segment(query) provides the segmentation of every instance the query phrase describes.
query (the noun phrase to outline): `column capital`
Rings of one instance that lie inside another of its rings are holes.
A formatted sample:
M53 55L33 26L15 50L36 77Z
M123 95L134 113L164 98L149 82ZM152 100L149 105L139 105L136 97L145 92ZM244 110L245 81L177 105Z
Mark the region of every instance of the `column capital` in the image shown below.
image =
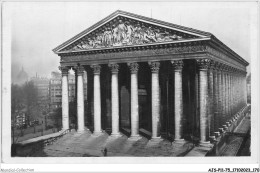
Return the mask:
M76 66L75 67L74 65L73 70L77 72L77 75L83 75L85 70L83 66L79 65Z
M108 64L108 66L110 69L112 73L118 73L119 69L119 65L116 63L112 63L114 64Z
M66 66L59 66L59 70L61 71L62 75L68 75L69 72L68 72L70 68Z
M95 64L90 66L93 70L93 73L96 74L100 74L101 70L101 66L99 64Z
M182 70L182 69L184 65L183 60L172 60L171 62L173 67L175 71Z
M219 62L215 62L214 65L213 70L214 70L218 73L222 72L221 71L221 63Z
M207 70L209 68L210 64L210 62L213 60L205 58L204 58L202 59L196 59L197 65L198 63L199 70Z
M128 65L130 69L131 73L137 73L139 68L139 64L135 62L131 62L133 63L128 63Z
M160 62L154 61L150 62L148 62L149 65L151 69L152 74L153 73L158 73L160 68Z
M212 60L209 62L209 70L213 71L214 69L215 71L215 67L217 62L216 62Z
M229 72L229 66L225 64L224 65L223 70L225 73Z

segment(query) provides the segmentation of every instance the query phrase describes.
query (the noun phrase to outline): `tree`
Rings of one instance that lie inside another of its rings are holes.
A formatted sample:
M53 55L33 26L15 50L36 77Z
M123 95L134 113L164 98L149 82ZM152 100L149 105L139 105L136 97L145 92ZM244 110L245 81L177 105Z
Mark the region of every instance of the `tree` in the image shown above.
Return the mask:
M33 106L37 103L37 89L32 81L28 81L30 82L26 82L23 86L24 93L26 102L26 104L28 107Z
M55 119L54 125L59 129L61 125L62 115L62 108L60 107L56 109L55 109L54 113L53 117L54 115L54 121Z
M37 104L38 98L37 89L32 81L28 81L30 82L26 82L23 86L23 90L25 99L25 104L27 108L28 114L28 116L33 117L34 117L35 120L35 117L38 113Z
M15 84L11 84L11 113L13 118L15 113L15 112L23 108L24 102L24 94L23 90L21 86Z

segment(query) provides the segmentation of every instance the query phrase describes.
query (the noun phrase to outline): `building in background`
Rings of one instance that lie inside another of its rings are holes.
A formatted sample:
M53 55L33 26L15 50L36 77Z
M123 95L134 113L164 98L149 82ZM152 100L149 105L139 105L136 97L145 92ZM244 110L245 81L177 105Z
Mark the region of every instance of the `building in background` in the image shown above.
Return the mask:
M27 119L25 111L20 111L22 112L17 112L15 118L14 122L15 120L15 127L22 127L26 125Z
M52 110L56 108L61 107L62 99L62 86L61 73L57 72L52 72L51 75L51 77L49 81L50 100L50 107ZM69 74L68 77L68 81L69 87L68 85L69 102L70 102L74 101L75 97L76 86L75 81L75 75L71 74ZM84 83L85 99L86 97L86 88L87 90L86 83L87 83L86 74L85 75L84 79Z
M46 77L40 77L36 75L36 77L32 77L31 80L34 84L37 89L38 104L40 107L48 109L49 107L50 100L49 95L49 79Z
M15 78L16 79L12 79L12 82L16 84L21 85L25 83L27 81L28 81L29 78L27 73L24 69L23 66L20 72L19 72Z
M247 81L247 103L251 104L251 74L252 73L248 74L246 81Z

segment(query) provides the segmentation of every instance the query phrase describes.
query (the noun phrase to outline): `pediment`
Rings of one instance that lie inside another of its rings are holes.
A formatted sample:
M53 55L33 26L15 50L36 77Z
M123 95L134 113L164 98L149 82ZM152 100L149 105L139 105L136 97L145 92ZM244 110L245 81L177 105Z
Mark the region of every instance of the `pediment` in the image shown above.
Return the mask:
M74 52L88 50L108 48L112 48L129 46L144 45L148 45L152 44L173 42L183 40L188 40L201 38L208 37L209 33L188 28L172 24L149 18L144 17L121 11L118 11L114 13L73 38L54 49L54 53L70 52Z

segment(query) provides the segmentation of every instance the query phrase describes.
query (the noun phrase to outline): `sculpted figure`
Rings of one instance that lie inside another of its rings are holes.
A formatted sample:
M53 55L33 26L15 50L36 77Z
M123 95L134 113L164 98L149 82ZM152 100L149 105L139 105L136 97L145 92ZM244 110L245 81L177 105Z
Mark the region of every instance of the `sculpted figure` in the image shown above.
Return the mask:
M127 20L126 25L127 30L126 35L126 39L125 39L127 44L132 44L134 28L133 30L132 24L131 26L130 24Z
M117 40L118 35L117 37L118 34L118 28L114 25L113 24L112 34L112 38L113 46L115 43L116 45L118 41Z
M93 48L95 46L94 39L93 37L92 37L88 39L88 43L91 48Z
M123 20L119 20L119 23L117 28L118 28L117 42L122 42L126 37L126 32L127 30L126 25L121 21Z
M94 48L101 47L102 45L102 34L97 34L97 36L94 41Z
M159 43L160 42L164 41L163 37L164 37L163 33L160 33L162 32L158 29L156 29L155 34L156 39Z
M106 47L113 45L112 44L112 32L110 28L106 28L106 29L103 34L103 38L102 45Z
M149 27L146 32L147 34L146 35L146 39L152 42L156 42L157 40L156 39L155 32L151 29L153 28Z
M141 41L142 37L141 35L142 29L139 23L138 23L136 27L134 29L134 40L135 44L140 44L142 40Z

